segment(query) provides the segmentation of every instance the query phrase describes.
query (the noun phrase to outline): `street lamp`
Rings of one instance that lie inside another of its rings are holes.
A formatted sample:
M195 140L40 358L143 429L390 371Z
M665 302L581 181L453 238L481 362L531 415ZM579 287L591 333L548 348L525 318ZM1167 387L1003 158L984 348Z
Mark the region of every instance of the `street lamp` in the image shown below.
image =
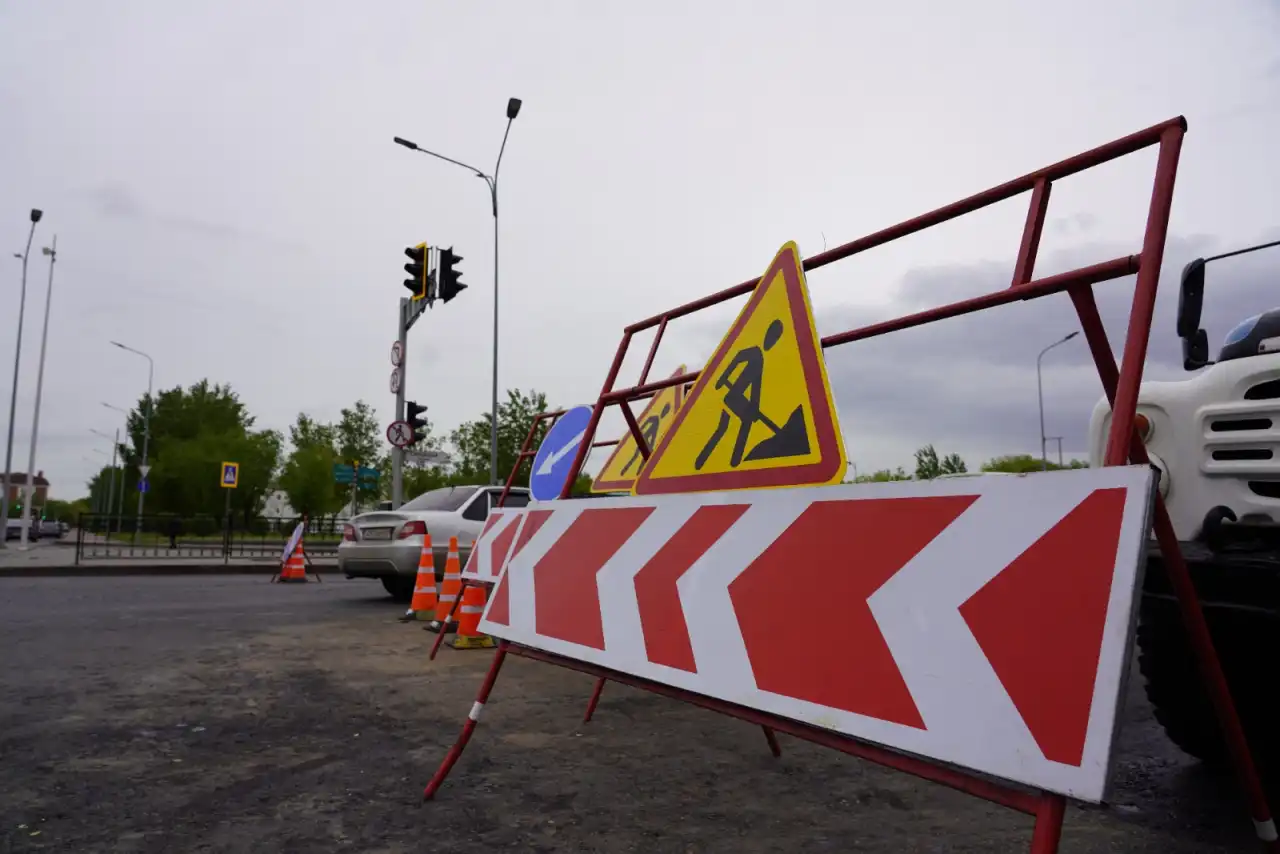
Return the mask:
M54 267L56 260L56 235L54 235L51 247L42 247L42 254L50 258L45 311L43 326L33 418L33 423L30 443L27 481L24 492L20 549L26 549L28 545L28 536L34 487L34 479L32 472L36 472L36 455L43 384L43 375L47 346L47 339L50 316Z
M24 314L25 310L26 282L29 251L33 239L35 227L42 217L42 211L38 209L31 209L29 216L31 224L25 250L21 256L22 266L20 296L14 365L3 481L3 487L0 491L0 522L4 522L0 528L0 532L7 534L8 513L10 501L10 484L16 408L16 397L18 385ZM5 535L0 534L0 549L7 548ZM28 471L28 479L33 475Z
M115 499L115 487L116 455L119 442L119 428L117 428L114 439L109 435L91 427L89 432L112 441L112 457L109 482L108 501L106 513L108 523L107 528L109 534L110 531L110 517Z
M154 404L152 397L154 365L152 357L143 352L115 341L110 341L112 345L129 352L147 359L149 364L148 377L147 410L144 416L144 437L141 462L139 468L142 480L147 478L149 470L148 462L149 430L149 423ZM138 493L137 514L135 529L135 534L141 534L141 529L145 492L140 488Z
M123 505L125 481L123 469L123 465L121 465L121 475L119 487L119 496L116 502L116 522L115 531L122 531L122 509ZM106 402L100 402L105 407L120 413L124 416L124 425L127 432L128 429L128 420L130 411ZM119 427L116 433L117 439L116 443L118 447ZM108 522L108 531L111 530L109 520ZM123 456L121 453L121 463L123 463Z
M1041 364L1044 355L1052 349L1076 337L1080 332L1075 331L1054 342L1043 349L1037 357L1037 382L1039 405L1040 435L1040 443L1042 458L1042 471L1047 471L1047 438L1045 434L1045 426Z
M502 158L512 122L520 112L522 101L517 98L510 98L506 110L507 124L493 174L489 175L474 167L462 162L420 147L414 142L398 137L393 138L394 142L413 151L417 151L462 167L484 179L490 191L494 226L494 251L493 352L491 406L491 484L498 484L498 362L499 310L499 240L498 175Z

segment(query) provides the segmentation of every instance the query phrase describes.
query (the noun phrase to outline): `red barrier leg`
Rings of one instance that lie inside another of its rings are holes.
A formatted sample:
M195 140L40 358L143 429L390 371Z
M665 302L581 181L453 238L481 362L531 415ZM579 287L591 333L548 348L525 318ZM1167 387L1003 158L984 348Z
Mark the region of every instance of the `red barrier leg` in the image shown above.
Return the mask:
M424 790L423 799L430 800L442 784L466 747L477 725L484 706L493 688L508 651L509 643L503 639L499 645L471 710L457 739Z
M766 725L761 725L772 755L776 758L781 756L781 749L775 733L773 729Z
M1041 796L1035 815L1035 822L1030 850L1030 854L1057 854L1061 835L1065 809L1065 799L1059 795L1045 794Z
M604 677L599 677L596 682L591 696L584 714L583 722L586 723L590 722L597 706L606 680Z

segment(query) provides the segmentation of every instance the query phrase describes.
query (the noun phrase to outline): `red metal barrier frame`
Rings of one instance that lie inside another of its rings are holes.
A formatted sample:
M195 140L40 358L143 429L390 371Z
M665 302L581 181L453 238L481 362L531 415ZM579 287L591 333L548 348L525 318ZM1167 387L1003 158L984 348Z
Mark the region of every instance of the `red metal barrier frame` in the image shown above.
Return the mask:
M1031 199L1010 286L999 291L829 336L821 340L824 348L1063 291L1071 297L1113 411L1103 465L1147 462L1147 455L1133 424L1152 320L1180 150L1187 127L1184 117L1177 117L913 219L807 258L803 268L809 271L1029 191ZM1030 854L1055 854L1060 839L1066 799L1053 793L1027 791L791 721L502 640L460 734L425 789L424 799L432 798L469 742L508 652L598 676L597 690L606 677L818 743L973 794L978 797L1036 816ZM1141 252L1036 280L1033 273L1053 182L1154 145L1159 149ZM1158 494L1153 525L1190 637L1200 674L1218 717L1257 834L1269 851L1280 851L1269 807L1163 499ZM648 384L647 370L670 321L750 292L759 281L754 279L626 327L585 433L593 438L604 408L652 394L669 386L695 381L698 371ZM1133 274L1137 275L1121 366L1117 365L1094 301L1093 285ZM639 384L615 390L618 374L634 334L657 327ZM573 469L581 469L589 442L582 443ZM630 424L644 458L651 451ZM568 497L571 484L566 485L561 497Z

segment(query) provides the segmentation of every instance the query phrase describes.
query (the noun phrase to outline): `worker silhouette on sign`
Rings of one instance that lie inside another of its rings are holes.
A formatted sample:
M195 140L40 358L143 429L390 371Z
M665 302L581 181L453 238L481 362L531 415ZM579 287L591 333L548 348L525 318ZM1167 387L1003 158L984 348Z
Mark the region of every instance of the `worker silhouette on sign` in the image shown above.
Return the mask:
M657 435L661 421L671 412L671 404L667 403L659 414L647 417L641 427L641 433L648 451L652 453L657 440ZM638 444L633 455L621 471L620 475L625 475L632 465L643 458Z
M798 405L781 427L761 411L761 394L765 352L771 349L783 336L784 326L781 320L775 318L766 329L762 348L757 346L744 347L736 353L716 380L714 389L726 389L723 404L726 410L721 412L717 427L695 460L694 467L700 471L728 430L733 417L738 420L738 431L730 459L730 466L736 468L744 461L771 459L805 455L810 451L802 404ZM774 434L762 440L748 453L746 448L751 429L758 421Z

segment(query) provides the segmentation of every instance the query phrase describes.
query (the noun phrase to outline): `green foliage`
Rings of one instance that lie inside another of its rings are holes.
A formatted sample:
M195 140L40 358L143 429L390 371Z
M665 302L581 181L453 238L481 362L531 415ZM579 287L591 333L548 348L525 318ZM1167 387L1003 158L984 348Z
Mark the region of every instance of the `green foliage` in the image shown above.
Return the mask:
M252 430L254 420L229 385L211 384L206 378L185 389L178 387L161 391L151 400L145 394L127 419L127 441L119 449L122 455L126 512L138 493L137 486L148 407L152 405L148 454L150 487L146 497L146 512L190 516L200 514L221 515L227 496L219 482L222 461L240 462L239 486L230 493L232 511L247 519L259 513L278 463L282 437L277 432ZM102 498L109 480L109 469L91 481L91 496Z
M286 494L295 513L316 518L336 512L344 505L343 497L335 488L333 468L338 459L331 446L317 441L294 449L287 459L278 480L278 485Z
M967 472L967 467L963 460L958 454L952 453L940 459L934 446L930 444L918 449L915 453L916 466L915 473L915 479L925 480L932 479L945 474L957 474Z
M351 499L351 484L338 484L334 478L334 466L338 464L355 465L372 468L381 472L377 481L361 480L357 488L359 506L368 506L390 492L390 457L385 452L376 410L362 400L357 400L353 406L340 410L340 420L334 424L320 422L305 413L300 413L289 431L292 448L276 484L286 493L295 512L316 517L340 511Z
M381 472L389 455L382 453L384 444L376 413L364 400L359 400L351 407L340 410L340 420L333 428L335 450L340 461L350 465L358 461L360 466L373 468ZM360 480L357 490L361 505L377 501L383 493L383 476L376 481ZM339 485L344 504L350 495L350 487Z
M984 463L980 469L984 472L1024 473L1038 471L1046 467L1042 460L1029 454L1009 455L994 458ZM1047 463L1047 470L1088 468L1088 464L1083 461L1074 459L1062 467L1051 461Z
M911 475L907 474L903 468L900 466L893 470L885 469L876 471L868 475L858 475L851 481L855 483L876 482L908 481L912 479Z
M545 394L535 391L524 393L518 390L508 390L506 401L498 404L498 478L501 483L510 474L535 416L547 409ZM488 484L490 479L491 437L491 419L489 413L484 413L478 419L462 424L449 434L455 458L452 474L459 483ZM532 458L526 458L521 464L515 483L521 485L527 485ZM536 448L546 433L547 426L545 420L539 427L530 448Z
M54 499L49 499L44 509L44 519L62 522L75 526L80 514L88 514L91 510L88 498L80 498L70 502Z

